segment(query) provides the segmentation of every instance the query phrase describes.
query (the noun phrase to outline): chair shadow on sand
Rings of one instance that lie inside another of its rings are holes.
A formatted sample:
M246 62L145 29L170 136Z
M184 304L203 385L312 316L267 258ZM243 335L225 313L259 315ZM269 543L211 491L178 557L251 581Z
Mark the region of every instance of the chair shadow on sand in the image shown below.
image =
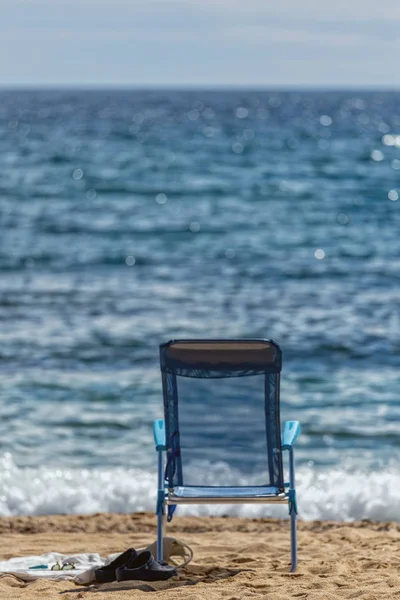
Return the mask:
M92 584L89 586L81 586L61 592L59 594L65 594L91 592L91 593L133 590L139 590L145 592L155 592L188 586L196 585L199 583L213 583L219 580L225 579L236 576L238 573L253 571L252 569L235 569L215 567L211 567L191 566L184 569L175 577L167 581L152 582L150 583L141 581L121 582L115 582L107 584Z

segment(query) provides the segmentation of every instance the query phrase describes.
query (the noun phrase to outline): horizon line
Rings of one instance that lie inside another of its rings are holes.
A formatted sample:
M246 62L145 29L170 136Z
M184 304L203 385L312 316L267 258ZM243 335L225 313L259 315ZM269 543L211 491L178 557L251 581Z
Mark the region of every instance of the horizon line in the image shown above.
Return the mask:
M124 83L93 83L89 84L75 83L22 83L0 84L0 92L15 91L126 91L205 91L251 91L255 92L272 91L283 92L298 91L331 92L344 91L371 91L400 92L400 85L378 84L283 84L216 84L198 83L194 84L134 83Z

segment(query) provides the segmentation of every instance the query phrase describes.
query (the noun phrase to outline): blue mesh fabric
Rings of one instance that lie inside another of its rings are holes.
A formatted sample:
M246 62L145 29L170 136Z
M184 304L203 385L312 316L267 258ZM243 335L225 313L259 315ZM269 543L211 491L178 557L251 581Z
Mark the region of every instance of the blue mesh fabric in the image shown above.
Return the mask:
M279 406L280 374L271 374L265 376L265 418L267 441L270 484L283 489L283 472L281 448L280 421Z
M162 379L163 383L164 407L166 434L167 456L166 471L165 475L170 487L183 484L181 455L180 450L178 400L176 375L169 373L163 373Z
M186 485L204 485L201 481L187 481L195 476L190 464L187 471L187 456L191 454L185 447L181 448L181 432L186 440L191 437L190 433L186 436L188 416L193 411L193 427L198 429L207 424L207 420L201 419L201 409L199 405L201 394L192 403L188 396L179 399L178 390L181 391L180 378L215 379L238 377L260 381L262 389L258 395L264 405L264 419L260 411L260 418L257 422L257 429L262 432L262 420L264 420L264 448L258 442L254 446L254 466L258 469L262 464L263 480L256 484L283 488L283 475L280 432L279 397L279 378L280 364L262 366L256 365L251 368L240 369L236 363L230 371L229 365L219 366L217 370L203 368L199 365L191 366L180 365L173 369L170 361L163 360L163 352L166 346L161 346L161 358L166 428L167 455L166 476L169 488ZM204 406L204 411L209 411L212 405L212 415L216 421L220 417L223 424L229 422L229 401L216 396L213 402L207 397L209 404ZM205 442L196 448L197 456L202 452L201 448L205 448L208 452L212 452L210 437L212 431L205 431ZM243 402L248 412L253 410L251 402L245 397L237 397L235 406L232 406L232 411L238 411L238 402ZM180 432L180 411L184 417L183 422L185 426ZM192 384L187 382L190 390ZM180 400L183 404L180 410ZM226 439L222 436L222 443ZM226 451L229 452L229 444ZM253 377L257 375L262 378Z

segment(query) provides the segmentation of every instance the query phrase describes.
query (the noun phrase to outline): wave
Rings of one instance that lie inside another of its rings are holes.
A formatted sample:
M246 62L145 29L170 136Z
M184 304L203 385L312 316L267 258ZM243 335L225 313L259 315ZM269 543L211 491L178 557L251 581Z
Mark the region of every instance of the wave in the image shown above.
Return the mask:
M11 454L7 453L0 458L0 516L63 514L91 514L99 512L114 512L123 513L154 510L156 497L156 472L124 467L70 469L45 466L22 468L16 465ZM393 464L384 470L360 471L350 465L322 470L313 466L304 466L298 469L297 482L299 505L299 518L306 520L324 520L347 521L366 519L377 521L400 521L400 473L397 465ZM230 515L248 517L287 517L287 507L269 505L200 505L179 507L179 514L206 515ZM245 484L245 478L239 475L241 485Z

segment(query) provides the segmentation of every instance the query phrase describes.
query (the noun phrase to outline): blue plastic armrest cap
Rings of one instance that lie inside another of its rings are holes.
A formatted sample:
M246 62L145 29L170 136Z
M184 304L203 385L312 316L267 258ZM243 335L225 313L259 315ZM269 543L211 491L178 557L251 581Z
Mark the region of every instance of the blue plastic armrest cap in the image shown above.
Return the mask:
M283 435L282 440L282 449L287 450L291 449L295 441L299 435L301 431L300 423L297 421L287 421L284 425Z
M165 421L161 419L162 420L155 420L153 424L154 442L155 440L156 450L159 451L166 450L165 426Z

